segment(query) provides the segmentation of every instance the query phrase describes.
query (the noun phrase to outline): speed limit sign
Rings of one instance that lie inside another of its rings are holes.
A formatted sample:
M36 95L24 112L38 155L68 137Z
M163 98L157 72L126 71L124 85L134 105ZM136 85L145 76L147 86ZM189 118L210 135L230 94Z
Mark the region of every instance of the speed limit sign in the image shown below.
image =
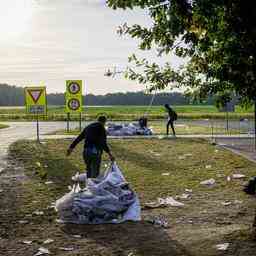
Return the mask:
M66 111L67 113L74 112L82 112L82 81L80 80L67 80L66 83L66 95L65 93L66 101Z
M69 93L74 94L78 94L80 90L80 85L76 82L72 82L70 83L69 83L68 87Z
M68 105L70 110L77 111L80 107L80 102L79 100L75 98L72 98L68 100Z

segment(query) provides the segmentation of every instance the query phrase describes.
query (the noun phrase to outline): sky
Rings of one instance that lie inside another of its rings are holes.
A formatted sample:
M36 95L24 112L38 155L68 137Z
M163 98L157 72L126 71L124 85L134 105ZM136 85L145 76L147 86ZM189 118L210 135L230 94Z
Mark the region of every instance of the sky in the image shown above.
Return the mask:
M137 91L145 89L145 85L140 85L136 82L127 80L120 74L113 78L104 76L106 69L116 67L118 71L123 70L128 64L128 56L135 53L160 62L164 60L156 60L153 53L148 52L142 53L138 50L136 40L126 37L119 37L116 32L118 26L126 22L130 24L138 23L150 27L150 20L145 11L141 10L130 11L114 10L107 7L104 0L0 0L0 7L1 11L0 22L0 83L6 83L19 86L43 85L47 86L47 92L65 92L65 80L83 80L84 88L84 93L102 94L118 92ZM174 66L178 66L182 62L172 55L171 60Z

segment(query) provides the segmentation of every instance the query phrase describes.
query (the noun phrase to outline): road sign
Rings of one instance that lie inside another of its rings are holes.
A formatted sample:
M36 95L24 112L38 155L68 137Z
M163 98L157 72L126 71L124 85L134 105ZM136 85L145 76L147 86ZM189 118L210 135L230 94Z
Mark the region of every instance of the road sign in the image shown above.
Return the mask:
M75 96L76 97L81 97L82 95L82 81L80 80L67 80L66 83L66 97L70 98L71 97Z
M26 87L25 90L25 98L26 108L27 114L42 115L46 115L47 111L46 96L46 87Z
M66 83L66 91L65 95L66 101L66 112L69 113L81 113L82 111L82 81L80 80L67 80Z
M69 109L73 111L77 111L80 107L80 102L79 100L75 98L70 98L72 99L68 99L68 105Z

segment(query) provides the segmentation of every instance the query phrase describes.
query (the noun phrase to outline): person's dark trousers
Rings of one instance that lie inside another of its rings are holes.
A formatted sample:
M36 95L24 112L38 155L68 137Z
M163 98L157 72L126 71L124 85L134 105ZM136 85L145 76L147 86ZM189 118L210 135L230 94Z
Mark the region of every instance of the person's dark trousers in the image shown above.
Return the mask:
M167 123L167 130L166 131L168 136L169 134L169 126L171 126L174 137L176 135L174 127L174 123L173 120L169 119Z
M87 178L97 178L100 173L101 158L102 152L99 152L95 154L90 153L86 148L83 155L86 166L87 176Z

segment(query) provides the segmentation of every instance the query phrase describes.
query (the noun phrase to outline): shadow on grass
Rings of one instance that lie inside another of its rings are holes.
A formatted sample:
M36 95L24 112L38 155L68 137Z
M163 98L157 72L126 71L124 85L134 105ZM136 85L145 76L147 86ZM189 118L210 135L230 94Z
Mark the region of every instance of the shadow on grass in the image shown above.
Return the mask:
M78 235L84 236L88 239L93 241L101 246L105 247L112 252L112 255L126 255L165 256L169 255L176 256L192 256L181 244L176 241L171 239L167 232L163 229L152 225L144 221L140 222L128 222L117 225L112 224L98 225L83 225L67 224L62 227L62 229L66 234L73 235Z

